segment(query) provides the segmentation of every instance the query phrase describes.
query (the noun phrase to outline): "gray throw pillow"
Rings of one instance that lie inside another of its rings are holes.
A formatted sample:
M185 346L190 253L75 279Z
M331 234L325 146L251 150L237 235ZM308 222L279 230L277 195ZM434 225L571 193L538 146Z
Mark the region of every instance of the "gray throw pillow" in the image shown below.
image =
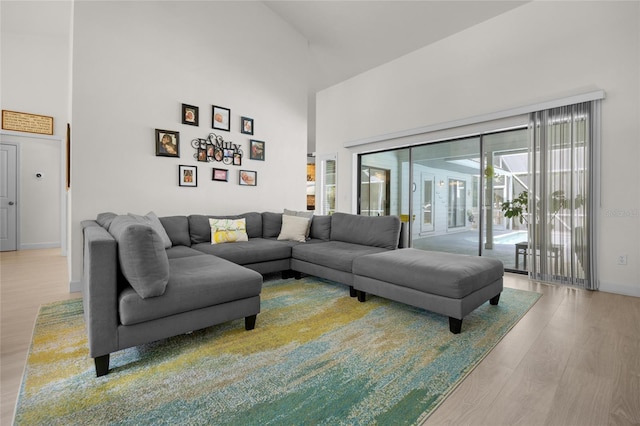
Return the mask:
M96 222L102 226L104 228L108 230L112 221L116 216L117 218L117 214L112 212L105 212L97 215Z
M165 249L172 247L172 242L167 233L164 227L155 213L152 211L147 214L148 215L143 216L130 213L127 214L133 218L137 221L141 223L146 224L152 227L158 234L162 240L164 245Z
M169 280L169 263L167 254L162 240L156 231L150 226L140 222L128 215L122 215L113 219L109 231L114 237L118 244L118 254L121 271L129 283L141 298L155 297L164 294Z

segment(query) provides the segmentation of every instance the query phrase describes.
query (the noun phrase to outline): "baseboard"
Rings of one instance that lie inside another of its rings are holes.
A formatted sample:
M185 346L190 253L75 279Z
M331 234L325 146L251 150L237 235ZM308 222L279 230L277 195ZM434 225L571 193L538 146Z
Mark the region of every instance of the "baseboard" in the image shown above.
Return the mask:
M52 242L50 243L37 243L25 244L21 244L19 248L21 250L32 250L41 249L60 248L61 246L60 242Z
M70 293L78 292L82 292L82 282L80 281L70 281L69 283Z
M605 292L629 296L640 297L640 287L636 283L635 287L630 285L621 284L606 282L600 282L599 290Z

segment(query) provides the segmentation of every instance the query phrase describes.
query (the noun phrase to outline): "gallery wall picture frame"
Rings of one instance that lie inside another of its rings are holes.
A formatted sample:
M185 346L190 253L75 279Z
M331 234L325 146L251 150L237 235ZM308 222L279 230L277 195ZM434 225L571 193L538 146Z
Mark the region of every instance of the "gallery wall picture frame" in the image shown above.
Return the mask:
M245 116L241 117L241 133L246 134L253 135L254 133L254 121L252 118L244 117Z
M197 166L183 165L179 165L179 186L192 187L197 187Z
M257 171L244 170L240 170L239 175L239 185L244 186L257 186Z
M230 109L214 105L212 107L212 128L226 131L230 131L230 123L231 111Z
M199 126L199 107L191 105L186 104L182 103L182 124L185 124L195 126Z
M173 157L179 158L180 156L179 148L180 144L179 137L179 132L169 130L155 129L155 136L156 156L160 156Z
M250 160L256 160L265 161L265 142L257 140L250 140Z
M223 169L213 168L212 179L212 180L217 181L221 181L228 182L228 175L229 173L227 169Z

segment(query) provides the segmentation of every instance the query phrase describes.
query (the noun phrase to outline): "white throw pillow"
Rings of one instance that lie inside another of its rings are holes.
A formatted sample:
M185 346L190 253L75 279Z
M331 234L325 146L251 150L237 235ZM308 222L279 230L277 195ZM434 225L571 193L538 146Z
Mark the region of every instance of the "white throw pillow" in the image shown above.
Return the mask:
M309 239L312 218L313 218L314 211L298 211L290 210L285 208L283 214L286 215L293 216L304 217L309 219L308 223L308 227L304 236Z
M238 219L216 219L210 218L209 221L211 228L211 244L218 244L243 241L248 241L248 235L246 231L246 218Z
M300 242L306 242L306 233L309 227L310 219L304 217L298 216L282 215L282 224L281 231L277 239L278 240L288 240Z

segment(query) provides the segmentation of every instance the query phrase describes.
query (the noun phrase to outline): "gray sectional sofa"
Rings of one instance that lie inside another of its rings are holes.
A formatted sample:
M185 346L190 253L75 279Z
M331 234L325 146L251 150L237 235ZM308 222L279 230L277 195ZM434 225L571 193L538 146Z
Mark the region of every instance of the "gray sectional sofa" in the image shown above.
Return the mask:
M246 330L254 329L259 308L263 274L281 272L288 276L304 273L326 278L349 286L351 295L356 296L353 284L352 262L358 257L397 249L402 246L402 224L397 216L368 217L339 213L328 216L313 216L304 236L289 234L292 214L251 212L235 216L213 216L201 215L158 217L151 213L146 216L101 214L94 220L83 221L84 239L83 301L90 356L94 358L97 376L106 375L109 370L109 356L112 352L244 317ZM213 245L210 218L223 219L245 219L247 240Z

